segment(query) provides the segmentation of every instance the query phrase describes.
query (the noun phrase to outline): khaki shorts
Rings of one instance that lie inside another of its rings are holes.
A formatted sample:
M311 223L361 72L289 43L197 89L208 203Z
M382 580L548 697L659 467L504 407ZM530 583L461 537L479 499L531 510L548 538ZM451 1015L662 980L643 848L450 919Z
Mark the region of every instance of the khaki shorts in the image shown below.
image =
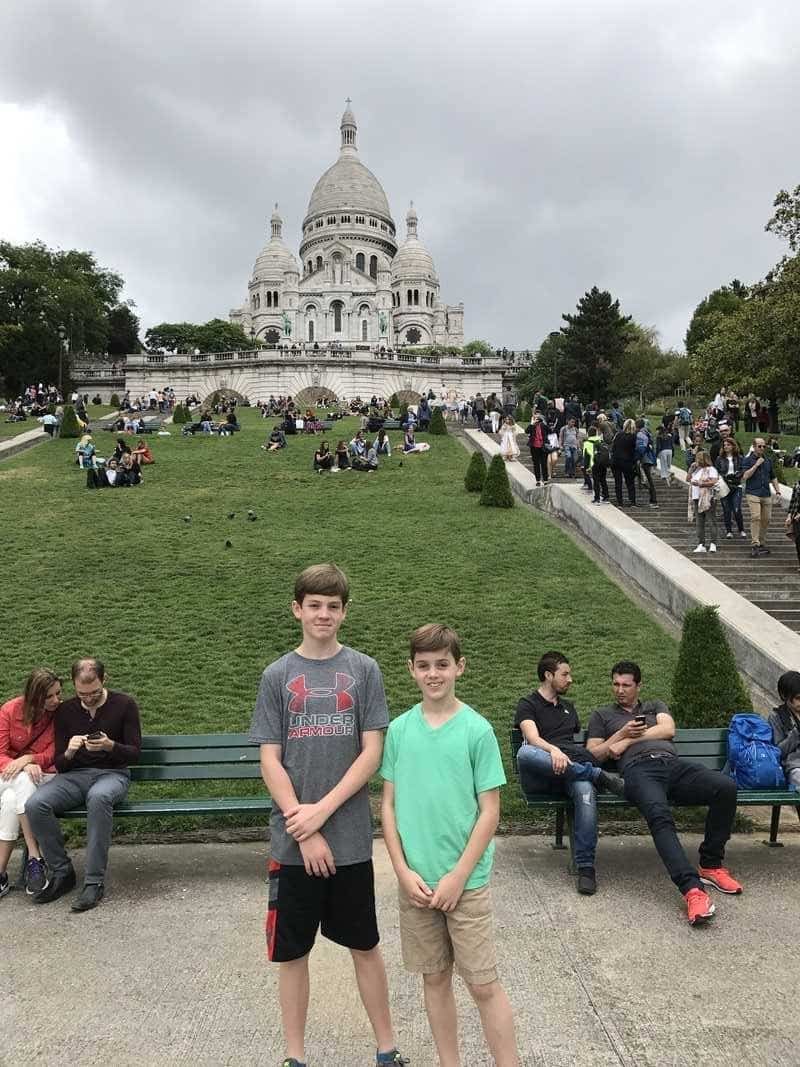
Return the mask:
M455 909L447 914L439 910L415 907L401 890L399 898L401 947L404 965L410 972L426 974L439 974L453 964L464 981L476 985L484 985L497 980L496 956L492 928L492 909L489 885L463 893Z

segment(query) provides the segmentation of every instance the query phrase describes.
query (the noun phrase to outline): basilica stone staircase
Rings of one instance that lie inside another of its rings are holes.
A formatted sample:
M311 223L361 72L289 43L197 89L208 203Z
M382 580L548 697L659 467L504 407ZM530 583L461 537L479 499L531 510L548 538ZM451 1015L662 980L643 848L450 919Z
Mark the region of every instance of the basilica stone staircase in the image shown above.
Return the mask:
M670 488L656 475L655 480L659 508L650 508L647 487L637 486L637 508L625 510L642 525L665 542L793 631L800 633L800 574L794 543L783 535L783 521L787 512L775 507L767 541L770 555L757 558L751 558L750 525L746 501L743 507L745 538L740 537L734 523L733 538L726 539L720 503L716 506L719 514L717 553L693 554L696 543L694 524L687 522L688 490L684 483L673 479ZM532 471L530 455L525 438L521 436L518 441L521 450L520 461ZM567 482L561 458L556 469L555 482ZM608 482L612 504L607 506L615 506L613 476L609 470ZM574 481L581 485L583 477L579 475Z

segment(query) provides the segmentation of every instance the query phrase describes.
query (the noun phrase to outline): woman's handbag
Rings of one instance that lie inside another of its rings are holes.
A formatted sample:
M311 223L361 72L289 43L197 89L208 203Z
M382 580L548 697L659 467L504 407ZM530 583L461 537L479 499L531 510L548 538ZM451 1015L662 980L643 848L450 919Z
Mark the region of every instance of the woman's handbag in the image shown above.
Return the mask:
M714 485L713 490L715 498L722 500L728 495L731 490L724 478L720 477Z

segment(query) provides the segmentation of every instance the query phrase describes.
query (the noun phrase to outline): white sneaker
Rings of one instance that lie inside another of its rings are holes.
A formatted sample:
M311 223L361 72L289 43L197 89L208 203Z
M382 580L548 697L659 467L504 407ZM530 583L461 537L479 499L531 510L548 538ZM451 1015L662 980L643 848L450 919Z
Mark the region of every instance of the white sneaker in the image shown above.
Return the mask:
M725 536L727 540L728 539L731 539L733 536L732 532L728 531Z
M743 538L747 538L747 534L745 531L741 531L740 533L740 537Z
M716 553L717 552L717 548L716 544L712 542L709 545L708 551L712 553Z
M698 544L694 550L694 554L706 554L706 549L703 544Z

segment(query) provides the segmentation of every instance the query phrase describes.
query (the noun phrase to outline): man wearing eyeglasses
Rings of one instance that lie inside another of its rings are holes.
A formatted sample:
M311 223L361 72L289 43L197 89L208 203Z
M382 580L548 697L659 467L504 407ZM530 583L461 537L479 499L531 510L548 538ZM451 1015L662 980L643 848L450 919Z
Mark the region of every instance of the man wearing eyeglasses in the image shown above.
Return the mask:
M130 783L129 765L139 761L141 746L141 732L138 707L130 695L105 688L105 667L98 659L80 659L73 664L71 674L76 697L61 703L55 719L55 765L59 774L40 787L26 805L26 812L50 872L50 884L33 897L36 904L50 903L74 888L76 884L75 870L66 851L59 821L60 814L85 805L87 813L87 841L83 890L72 906L73 913L91 910L102 900L113 822L113 806L126 796Z
M780 505L780 489L771 459L765 455L766 445L764 438L754 438L752 451L744 458L742 468L742 479L750 512L751 528L751 554L753 558L769 555L771 551L765 546L766 533L771 519L772 507L772 491L773 487Z

